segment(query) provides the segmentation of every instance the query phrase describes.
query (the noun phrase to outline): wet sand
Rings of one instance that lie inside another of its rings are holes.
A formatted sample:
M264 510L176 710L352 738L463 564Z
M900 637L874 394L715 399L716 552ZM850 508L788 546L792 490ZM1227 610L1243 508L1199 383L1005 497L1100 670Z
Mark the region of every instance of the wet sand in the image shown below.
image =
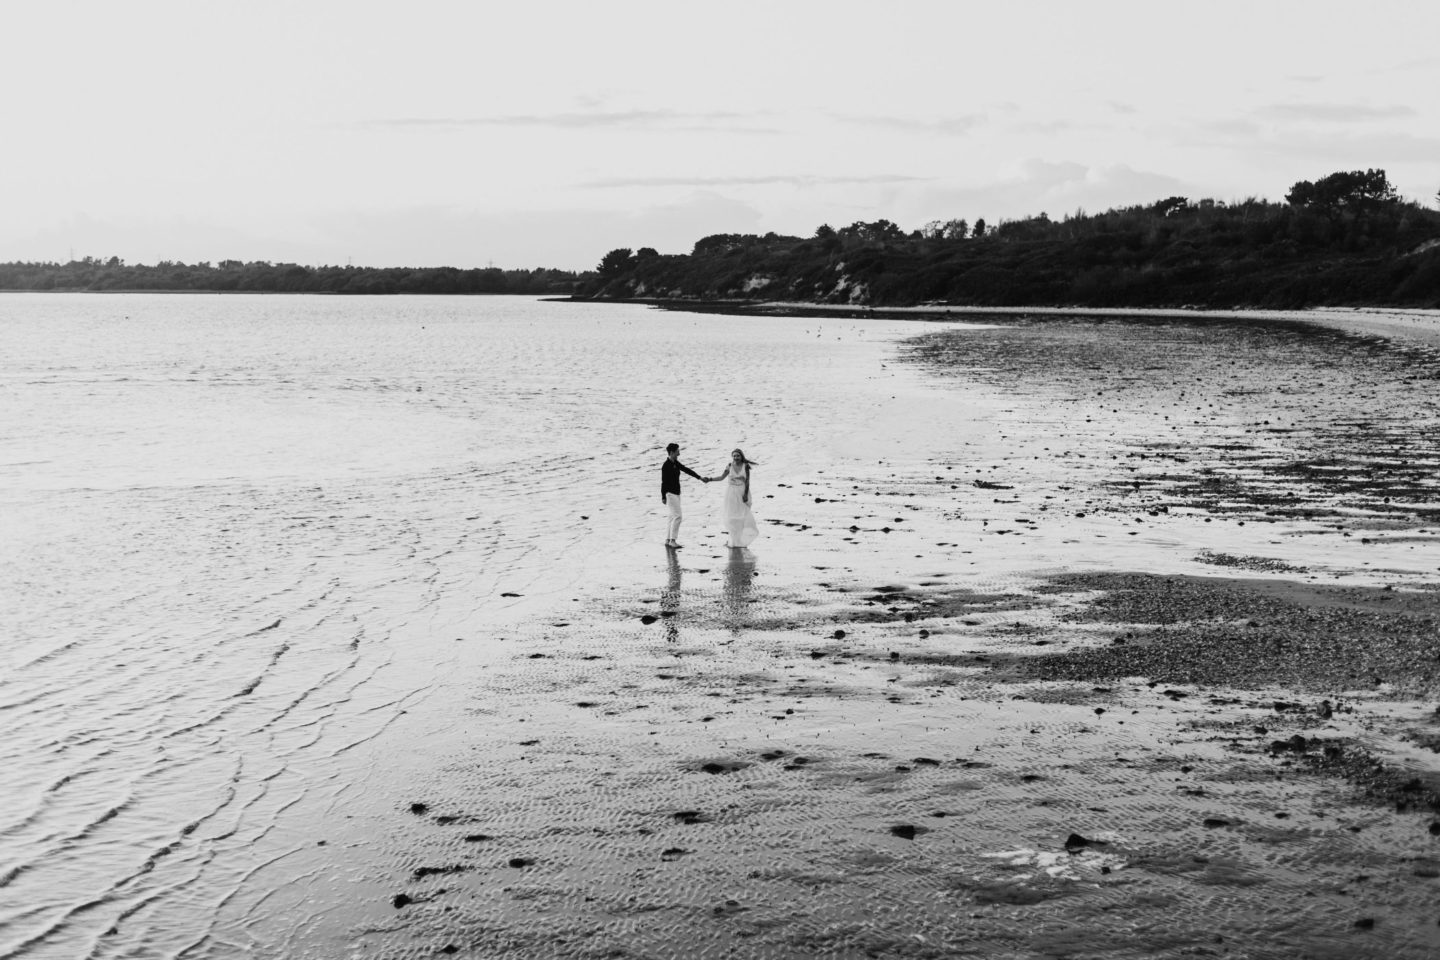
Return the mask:
M868 309L869 314L936 316L970 319L1013 316L1018 313L1040 317L1128 317L1143 316L1184 320L1251 321L1270 321L1289 322L1301 318L1306 322L1333 327L1357 334L1389 337L1440 345L1440 310L1369 307L1341 308L1318 308L1304 311L1161 309L1141 311L1123 308L1038 307L1017 311L1012 308L929 305L914 307L891 307ZM856 308L827 305L777 301L731 305L728 309L777 313L854 313Z
M502 630L500 655L475 673L461 729L425 748L442 756L395 809L335 840L390 848L394 871L362 894L384 907L352 944L357 955L571 957L1432 957L1440 953L1440 762L1440 439L1440 358L1426 342L1286 320L1248 333L1240 317L1218 332L1156 318L1078 316L993 319L1000 330L943 332L902 348L910 363L1003 389L1004 405L975 413L984 429L944 455L853 463L849 470L760 489L761 539L751 553L725 550L715 533L696 527L679 554L646 545L615 553L589 590ZM651 586L636 588L624 566L652 569Z

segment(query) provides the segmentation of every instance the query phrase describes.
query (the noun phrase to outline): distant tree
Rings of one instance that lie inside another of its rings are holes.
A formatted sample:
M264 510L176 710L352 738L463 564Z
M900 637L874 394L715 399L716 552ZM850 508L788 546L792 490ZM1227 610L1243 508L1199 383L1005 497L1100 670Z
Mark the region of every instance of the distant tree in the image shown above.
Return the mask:
M613 279L628 271L633 266L634 256L631 248L616 248L605 255L597 267L597 272L602 279L608 280Z
M944 235L944 222L939 220L933 220L926 223L918 232L923 239L942 239Z
M964 218L948 220L944 225L943 230L944 238L950 240L962 240L967 238L969 234L969 224Z
M905 238L904 232L894 223L886 219L881 219L870 223L857 221L837 232L840 236L848 240L857 240L861 242L881 242L900 240Z
M705 237L696 242L692 250L692 256L712 256L726 253L730 251L754 245L760 242L761 238L755 235L729 234L713 234Z
M1369 210L1399 198L1382 169L1369 169L1365 171L1336 172L1315 182L1301 181L1294 184L1285 198L1293 207L1315 209L1331 216L1347 211Z
M973 237L980 238L985 236L987 228L986 222L982 217L976 221L973 232Z
M1188 198L1180 196L1173 196L1156 202L1151 209L1160 217L1168 217L1183 211L1189 207Z
M823 240L834 238L836 235L834 228L827 224L822 224L817 227L814 234L815 238Z
M655 258L659 256L658 252L655 248L649 247L641 247L636 252L636 258L642 260Z

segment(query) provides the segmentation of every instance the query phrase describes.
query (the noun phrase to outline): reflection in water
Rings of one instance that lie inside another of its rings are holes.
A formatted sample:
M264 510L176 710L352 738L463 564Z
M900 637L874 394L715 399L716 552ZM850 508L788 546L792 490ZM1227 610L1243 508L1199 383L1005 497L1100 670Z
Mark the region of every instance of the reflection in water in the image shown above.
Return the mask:
M756 569L755 555L746 548L731 548L725 572L724 586L720 602L721 621L736 633L743 626L747 616L753 579Z
M677 552L673 550L666 550L668 573L667 584L660 597L660 614L663 620L665 639L671 642L678 641L678 630L676 618L679 611L682 582L681 568L678 561Z

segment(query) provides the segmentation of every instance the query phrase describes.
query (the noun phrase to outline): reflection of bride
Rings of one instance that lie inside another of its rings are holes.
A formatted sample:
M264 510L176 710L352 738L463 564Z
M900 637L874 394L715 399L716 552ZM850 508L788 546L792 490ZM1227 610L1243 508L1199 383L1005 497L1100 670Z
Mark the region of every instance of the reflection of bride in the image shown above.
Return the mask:
M730 551L729 561L725 569L724 585L720 601L721 622L736 633L746 625L756 567L754 556L748 550L736 548Z
M750 480L750 469L753 464L745 458L743 451L737 448L732 453L732 461L719 476L711 479L723 481L727 479L722 510L722 518L728 534L728 546L732 548L746 548L758 535L758 529L751 507Z

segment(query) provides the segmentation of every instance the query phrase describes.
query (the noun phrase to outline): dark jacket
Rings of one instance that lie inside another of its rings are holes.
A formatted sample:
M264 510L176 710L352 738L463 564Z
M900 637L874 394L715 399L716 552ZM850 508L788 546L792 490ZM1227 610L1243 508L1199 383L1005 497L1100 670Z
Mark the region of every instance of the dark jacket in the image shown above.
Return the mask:
M661 492L662 502L665 502L666 495L671 493L681 495L680 476L681 471L698 480L704 480L701 476L682 464L667 457L662 464L661 473L662 473Z

